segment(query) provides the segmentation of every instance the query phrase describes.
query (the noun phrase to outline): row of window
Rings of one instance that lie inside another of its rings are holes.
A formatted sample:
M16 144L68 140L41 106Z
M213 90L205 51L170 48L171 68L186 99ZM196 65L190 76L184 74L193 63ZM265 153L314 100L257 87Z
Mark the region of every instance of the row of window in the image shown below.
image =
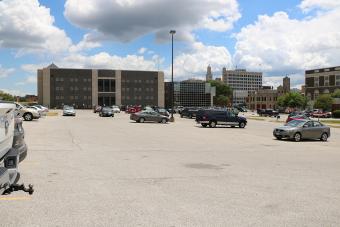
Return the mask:
M92 79L90 78L84 78L81 80L78 78L74 78L70 77L72 78L68 78L67 77L67 81L74 82L79 82L81 81L91 83L92 81ZM65 79L66 81L66 78L60 77L56 77L55 80L57 82L64 82Z
M122 96L122 100L129 100L133 98L129 96ZM154 100L154 97L152 96L145 96L144 99L147 100ZM134 100L142 100L142 96L134 96Z
M136 80L138 79L133 80L129 81L131 80L125 80L123 78L121 82L124 83L131 83L129 82L133 83L132 82L136 83L140 83L153 84L155 83L155 80L140 80L142 79Z
M314 87L319 87L320 83L320 77L314 77ZM324 76L324 85L322 86L330 86L329 80L329 76ZM336 75L335 78L335 84L336 86L340 86L340 75Z
M153 92L154 90L154 88L145 88L145 91L148 92ZM142 88L133 88L133 89L136 93L137 91L141 92L142 90ZM130 88L122 88L122 91L125 92L125 91L128 92L130 91Z
M80 96L69 96L68 98L71 100L77 100L81 98ZM63 100L65 99L64 96L55 96L55 99L58 100ZM93 98L90 96L83 96L83 98L82 96L83 100L90 100Z

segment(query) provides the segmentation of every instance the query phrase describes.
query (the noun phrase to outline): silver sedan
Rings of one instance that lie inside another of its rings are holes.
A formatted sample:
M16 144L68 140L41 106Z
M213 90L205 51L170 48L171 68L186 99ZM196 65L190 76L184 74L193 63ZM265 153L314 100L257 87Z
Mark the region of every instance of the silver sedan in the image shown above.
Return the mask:
M293 120L289 122L284 126L278 127L274 129L273 133L274 137L275 137L280 140L281 139L285 138L294 140L297 142L302 140L303 139L311 139L315 140L318 139L322 141L327 141L331 134L330 133L330 127L324 125L320 122L318 121L306 120Z

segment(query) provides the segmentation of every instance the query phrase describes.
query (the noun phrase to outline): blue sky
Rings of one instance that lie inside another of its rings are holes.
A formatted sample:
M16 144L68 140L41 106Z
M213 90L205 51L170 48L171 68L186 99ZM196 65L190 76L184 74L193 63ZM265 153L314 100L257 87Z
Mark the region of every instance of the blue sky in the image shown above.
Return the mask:
M2 0L0 6L0 89L17 95L36 94L36 70L53 62L60 67L132 69L149 70L163 70L168 78L171 61L170 36L167 32L172 28L176 29L175 42L175 79L180 80L192 77L203 78L208 64L212 65L214 77L219 77L223 66L231 69L235 67L264 72L264 82L269 85L278 86L283 76L289 74L295 87L300 87L304 80L303 73L305 69L339 65L340 28L336 25L340 18L340 3L336 0L292 0L278 1L256 0L218 0L214 1L202 0L150 0L146 1L128 0L83 0L80 5L77 0Z

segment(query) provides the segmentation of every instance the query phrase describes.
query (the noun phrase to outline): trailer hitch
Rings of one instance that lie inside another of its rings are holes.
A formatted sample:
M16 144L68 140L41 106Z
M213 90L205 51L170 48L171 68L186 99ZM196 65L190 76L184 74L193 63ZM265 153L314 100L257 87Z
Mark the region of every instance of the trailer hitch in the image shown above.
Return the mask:
M15 191L21 191L21 190L25 192L27 192L31 195L32 195L34 191L33 186L34 185L29 184L27 189L24 184L12 184L9 188L5 190L3 194L10 194Z

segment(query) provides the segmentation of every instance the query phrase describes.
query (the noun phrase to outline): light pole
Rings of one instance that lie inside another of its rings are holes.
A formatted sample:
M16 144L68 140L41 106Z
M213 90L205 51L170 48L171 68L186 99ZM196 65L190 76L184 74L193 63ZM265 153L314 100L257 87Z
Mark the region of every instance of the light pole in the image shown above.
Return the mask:
M172 63L171 80L171 116L170 121L173 122L174 122L174 115L173 117L174 109L174 89L173 72L173 46L174 34L177 32L174 30L170 30L170 32L172 39Z

